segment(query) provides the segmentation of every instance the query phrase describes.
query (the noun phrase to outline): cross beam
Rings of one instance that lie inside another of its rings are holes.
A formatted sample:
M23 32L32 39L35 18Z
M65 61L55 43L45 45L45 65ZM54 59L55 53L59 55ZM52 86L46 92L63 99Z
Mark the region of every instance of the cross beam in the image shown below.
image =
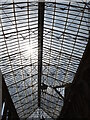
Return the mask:
M40 107L41 93L41 84L42 70L42 61L43 47L43 32L44 18L44 4L46 3L42 2L38 2L38 107Z

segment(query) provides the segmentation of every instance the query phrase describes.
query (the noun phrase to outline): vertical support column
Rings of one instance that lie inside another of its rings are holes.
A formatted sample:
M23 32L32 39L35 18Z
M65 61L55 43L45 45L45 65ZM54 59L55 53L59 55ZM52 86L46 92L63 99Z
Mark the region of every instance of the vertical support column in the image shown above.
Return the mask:
M2 115L1 117L2 105L2 79L1 68L0 71L0 120L1 120L1 119ZM0 20L1 22L2 15L2 10L0 8ZM1 29L1 23L0 24L0 31ZM1 6L2 8L2 4L1 2Z
M42 61L43 47L43 33L44 19L44 4L46 3L42 2L38 2L38 107L40 107L41 93L41 84L42 70Z
M1 116L2 106L2 78L1 69L0 72L0 120L1 120Z

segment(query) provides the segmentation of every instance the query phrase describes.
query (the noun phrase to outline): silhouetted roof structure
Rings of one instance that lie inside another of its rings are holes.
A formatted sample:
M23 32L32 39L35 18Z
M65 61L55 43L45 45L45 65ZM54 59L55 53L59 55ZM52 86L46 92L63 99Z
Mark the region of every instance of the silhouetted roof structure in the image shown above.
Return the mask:
M27 0L24 2L15 2L17 1L1 3L0 8L0 26L1 24L0 31L0 66L7 85L12 99L18 114L20 118L28 118L35 117L34 111L36 111L38 115L36 117L38 116L40 111L43 113L43 117L55 118L59 115L63 105L64 95L64 91L65 87L68 83L72 83L78 67L88 42L89 30L89 21L88 2L71 2L67 1L57 2L50 2L40 3L37 1L31 2Z

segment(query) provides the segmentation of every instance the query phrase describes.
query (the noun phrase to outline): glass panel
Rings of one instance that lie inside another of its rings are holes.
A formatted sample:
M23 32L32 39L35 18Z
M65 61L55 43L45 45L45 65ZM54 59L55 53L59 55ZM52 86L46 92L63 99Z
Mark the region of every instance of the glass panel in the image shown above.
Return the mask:
M81 3L66 1L62 1L60 2L57 0L57 3L53 0L55 2L46 2L45 5L44 17L43 40L42 70L41 81L41 109L38 108L38 2L31 1L27 2L26 0L22 2L14 0L14 5L11 0L4 2L1 0L0 3L0 15L1 19L0 30L0 67L12 99L18 114L20 118L25 118L25 119L29 118L33 119L34 118L57 118L62 108L63 104L65 85L68 83L72 83L73 80L79 65L87 44L88 42L88 33L89 29L88 20L88 11L86 3ZM45 89L42 88L45 87Z

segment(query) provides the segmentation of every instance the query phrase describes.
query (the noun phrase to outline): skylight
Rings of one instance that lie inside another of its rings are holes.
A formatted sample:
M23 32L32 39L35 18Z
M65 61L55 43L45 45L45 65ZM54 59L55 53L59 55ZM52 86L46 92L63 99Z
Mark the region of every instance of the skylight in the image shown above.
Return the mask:
M20 118L33 118L36 110L37 116L41 115L37 112L39 111L43 112L43 117L57 118L58 114L59 115L63 105L64 95L65 86L73 81L75 75L88 42L89 31L88 14L88 7L86 3L75 2L71 2L67 1L55 3L56 2L45 2L44 18L43 35L43 46L42 63L41 86L41 105L39 109L38 106L38 61L38 32L38 2L19 2L13 1L15 2L6 2L0 5L0 11L1 9L0 16L1 16L0 23L0 64L1 70L3 75L12 99L18 114ZM42 88L45 87L45 89Z

